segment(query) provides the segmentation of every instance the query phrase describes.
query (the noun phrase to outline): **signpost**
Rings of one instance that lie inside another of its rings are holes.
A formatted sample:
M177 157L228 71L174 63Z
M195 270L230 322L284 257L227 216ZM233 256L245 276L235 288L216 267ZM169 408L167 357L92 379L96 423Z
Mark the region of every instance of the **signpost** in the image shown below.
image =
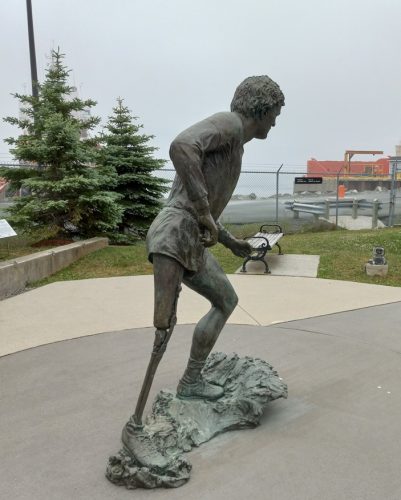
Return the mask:
M14 236L18 235L17 234L6 220L7 219L0 219L0 238L4 238Z
M0 239L2 238L6 238L14 236L18 235L17 234L7 221L4 219L0 219ZM9 255L9 243L7 239L7 251L6 255Z

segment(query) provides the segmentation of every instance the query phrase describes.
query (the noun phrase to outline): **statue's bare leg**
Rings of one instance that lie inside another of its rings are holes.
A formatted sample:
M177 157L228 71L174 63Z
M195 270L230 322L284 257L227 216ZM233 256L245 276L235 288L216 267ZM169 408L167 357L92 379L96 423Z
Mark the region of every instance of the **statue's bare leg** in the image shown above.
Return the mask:
M201 376L201 371L209 354L213 348L218 337L227 320L235 308L238 302L238 298L231 284L215 258L205 250L203 266L196 274L185 273L183 281L187 286L211 301L212 308L197 324L194 331L189 361L186 369L177 389L178 397L214 399L221 397L224 393L222 388L206 383Z
M185 269L179 262L172 258L162 254L153 254L153 261L154 283L154 325L157 330L168 330L176 320L176 309L178 297L181 290L181 285Z

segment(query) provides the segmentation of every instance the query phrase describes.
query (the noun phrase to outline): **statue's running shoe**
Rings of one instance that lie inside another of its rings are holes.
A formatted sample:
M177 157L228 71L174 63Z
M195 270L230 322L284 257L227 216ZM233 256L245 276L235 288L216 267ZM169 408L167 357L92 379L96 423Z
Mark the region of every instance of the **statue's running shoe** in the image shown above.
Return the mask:
M131 428L129 422L123 429L121 438L123 444L124 450L142 466L147 467L151 469L155 467L163 469L167 467L169 462L168 458L159 451L153 442L150 435L144 432L140 428L136 429Z
M181 399L197 399L212 400L216 400L220 398L224 395L224 389L220 386L215 385L205 381L203 377L199 376L195 382L191 383L186 382L182 380L179 383L177 389L177 397Z

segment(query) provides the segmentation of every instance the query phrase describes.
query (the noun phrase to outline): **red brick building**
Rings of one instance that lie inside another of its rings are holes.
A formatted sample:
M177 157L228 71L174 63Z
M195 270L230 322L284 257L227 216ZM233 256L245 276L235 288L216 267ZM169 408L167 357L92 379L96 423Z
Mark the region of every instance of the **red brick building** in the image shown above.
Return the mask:
M349 175L364 176L388 176L390 172L390 163L388 157L384 157L374 161L350 161L350 170ZM348 165L345 166L344 160L336 161L320 161L313 158L307 161L307 170L308 176L312 176L331 177L339 173L340 175L344 174Z

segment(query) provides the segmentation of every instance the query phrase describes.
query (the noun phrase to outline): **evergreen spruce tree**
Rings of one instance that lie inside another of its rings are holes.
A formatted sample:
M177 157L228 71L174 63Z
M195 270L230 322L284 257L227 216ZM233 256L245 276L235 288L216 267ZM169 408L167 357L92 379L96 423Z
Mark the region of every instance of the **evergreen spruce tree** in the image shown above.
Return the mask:
M115 185L116 175L112 168L95 169L93 163L97 155L96 140L88 138L80 138L83 132L92 130L99 122L99 118L91 116L86 112L97 103L92 100L82 100L74 96L75 88L68 85L69 72L63 64L64 55L58 50L52 52L52 62L47 71L43 84L38 85L38 98L27 95L14 94L21 104L22 115L18 118L8 117L4 120L22 129L20 137L5 139L12 147L11 152L15 158L24 163L30 163L33 167L14 169L2 169L0 174L10 181L13 188L21 189L26 194L19 198L9 210L11 215L9 219L12 224L29 232L46 228L54 236L76 235L83 237L104 233L115 228L121 219L122 210L116 202L119 197L114 191L104 187Z
M114 189L121 197L118 203L123 209L122 221L119 225L118 234L114 235L114 240L128 243L145 235L148 228L154 218L160 210L162 195L169 189L165 186L169 181L153 175L152 172L163 167L165 160L154 158L153 153L158 149L147 144L153 136L140 134L139 130L142 126L133 122L138 118L133 116L130 111L123 103L123 99L117 98L117 106L113 108L113 113L110 117L100 140L103 146L100 153L100 164L104 167L113 167L117 175L117 184Z

